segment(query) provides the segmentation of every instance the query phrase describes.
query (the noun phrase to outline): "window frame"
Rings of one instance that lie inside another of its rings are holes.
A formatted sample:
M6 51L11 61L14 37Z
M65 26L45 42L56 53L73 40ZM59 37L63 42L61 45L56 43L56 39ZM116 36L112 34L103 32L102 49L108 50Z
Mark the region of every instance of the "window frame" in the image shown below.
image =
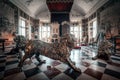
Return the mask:
M45 23L41 25L40 23L39 28L39 40L46 41L44 42L49 42L49 40L48 40L50 37L50 30L51 32L49 23ZM46 30L45 28L46 26ZM44 35L45 35L45 36L44 37Z
M22 36L26 37L26 20L24 18L20 17L19 19L19 23L18 34L20 35L24 35ZM23 23L24 20L24 25Z

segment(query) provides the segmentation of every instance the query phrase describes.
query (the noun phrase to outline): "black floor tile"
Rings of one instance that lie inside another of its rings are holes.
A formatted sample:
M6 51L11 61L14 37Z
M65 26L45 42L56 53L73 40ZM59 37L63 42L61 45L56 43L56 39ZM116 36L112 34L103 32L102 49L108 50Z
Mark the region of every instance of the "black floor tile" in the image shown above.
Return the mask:
M13 74L21 72L20 71L20 69L18 68L14 68L12 69L6 70L4 76L5 77Z
M99 62L94 62L96 63L92 63L98 66L103 67L105 68L106 66L106 64Z
M5 58L4 60L3 58L1 61L0 59L0 63L2 63L6 62Z
M5 58L6 56L5 55L1 55L0 58Z
M0 72L5 70L5 66L1 67L0 68Z
M120 72L118 72L108 69L107 68L104 72L104 73L109 75L120 79Z
M18 63L18 60L14 60L16 61L12 61L6 62L6 66L7 65Z
M70 69L67 69L64 73L75 80L76 80L76 78L82 73L77 72L72 69L68 68Z
M36 74L42 72L39 70L40 69L36 67L25 71L24 72L27 78L32 76Z
M112 58L110 59L120 61L120 59L116 58Z

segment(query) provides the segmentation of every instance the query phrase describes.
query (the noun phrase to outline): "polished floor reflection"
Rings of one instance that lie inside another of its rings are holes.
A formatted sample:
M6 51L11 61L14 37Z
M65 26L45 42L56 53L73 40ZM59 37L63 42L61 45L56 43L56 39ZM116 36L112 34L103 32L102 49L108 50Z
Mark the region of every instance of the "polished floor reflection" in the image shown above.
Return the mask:
M38 63L34 57L33 55L32 60L26 60L21 72L19 68L17 68L17 67L19 60L17 57L17 55L6 55L2 54L2 51L0 54L0 80L2 79L3 80L120 80L120 56L116 55L112 55L111 58L113 62L114 63L109 64L105 62L106 61L100 59L94 60L90 59L96 54L96 50L89 47L83 47L80 49L73 49L70 56L71 60L75 62L77 67L81 69L82 73L79 73L69 68L69 66L64 63L61 62L56 60L53 60L49 58L42 56L39 57L43 60L46 60L46 63L38 66L36 66Z

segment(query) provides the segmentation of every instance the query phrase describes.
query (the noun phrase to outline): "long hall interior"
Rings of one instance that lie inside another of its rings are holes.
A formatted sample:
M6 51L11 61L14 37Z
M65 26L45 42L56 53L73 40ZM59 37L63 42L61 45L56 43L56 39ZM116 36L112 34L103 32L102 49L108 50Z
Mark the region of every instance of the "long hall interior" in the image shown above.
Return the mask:
M0 0L0 80L120 80L120 0Z

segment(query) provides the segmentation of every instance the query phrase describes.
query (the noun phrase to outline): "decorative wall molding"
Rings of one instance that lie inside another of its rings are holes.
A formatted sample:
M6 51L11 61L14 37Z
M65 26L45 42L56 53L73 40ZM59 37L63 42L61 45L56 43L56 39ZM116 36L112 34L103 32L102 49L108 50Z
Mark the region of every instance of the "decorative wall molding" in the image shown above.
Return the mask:
M62 24L62 26L66 24L69 25L71 24L67 21L64 21L60 24Z
M35 18L35 15L31 14L31 13L28 8L24 5L18 0L10 0L12 3L22 10L27 14L34 18Z
M89 11L85 16L86 18L93 14L96 10L97 12L97 8L98 9L107 2L110 0L101 0L95 5L94 6L94 7L89 10Z

